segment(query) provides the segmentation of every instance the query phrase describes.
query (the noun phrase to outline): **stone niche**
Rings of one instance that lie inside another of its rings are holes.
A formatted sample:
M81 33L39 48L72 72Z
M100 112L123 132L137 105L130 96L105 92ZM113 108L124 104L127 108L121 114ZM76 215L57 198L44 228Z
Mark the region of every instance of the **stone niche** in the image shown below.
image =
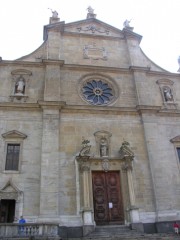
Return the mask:
M12 78L12 84L11 91L10 100L14 102L26 102L28 97L27 93L29 81L31 79L29 78L32 74L32 72L28 70L22 69L18 69L11 72Z

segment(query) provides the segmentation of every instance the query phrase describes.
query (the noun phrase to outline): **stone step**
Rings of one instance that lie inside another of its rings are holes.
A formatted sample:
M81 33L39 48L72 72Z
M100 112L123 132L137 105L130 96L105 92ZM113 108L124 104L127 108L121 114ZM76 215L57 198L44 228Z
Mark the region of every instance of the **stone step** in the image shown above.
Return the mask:
M173 233L165 233L151 234L147 234L138 232L135 230L131 230L128 226L122 225L116 225L110 226L112 225L108 226L96 226L95 231L91 233L85 237L81 238L81 240L92 240L90 239L97 240L138 240L138 239L142 240L146 239L153 240L157 239L158 240L174 240L178 239L180 240L180 236L178 236ZM72 238L68 240L73 240Z

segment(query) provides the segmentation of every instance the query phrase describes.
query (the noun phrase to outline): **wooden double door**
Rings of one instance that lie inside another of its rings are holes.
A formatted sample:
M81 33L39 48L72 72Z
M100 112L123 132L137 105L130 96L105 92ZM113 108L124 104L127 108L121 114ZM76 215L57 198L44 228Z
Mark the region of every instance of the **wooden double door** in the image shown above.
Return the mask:
M94 171L92 173L93 195L94 211L94 215L95 221L97 225L114 224L123 224L124 222L124 214L122 197L121 192L120 175L118 171L100 172L102 171Z

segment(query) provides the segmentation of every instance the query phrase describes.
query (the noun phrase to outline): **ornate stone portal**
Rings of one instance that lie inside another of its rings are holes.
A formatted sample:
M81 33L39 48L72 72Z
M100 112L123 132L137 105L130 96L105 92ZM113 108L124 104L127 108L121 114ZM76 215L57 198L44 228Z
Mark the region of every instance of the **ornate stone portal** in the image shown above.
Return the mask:
M96 224L94 220L94 214L92 182L92 172L96 171L103 172L117 171L120 173L120 177L122 186L122 194L127 196L123 196L124 206L124 216L125 214L124 224L129 223L139 223L139 212L136 206L135 196L133 184L133 179L132 174L134 154L130 148L129 143L125 141L123 142L119 152L121 157L115 158L110 157L108 150L110 146L109 144L108 146L109 140L107 136L106 141L102 137L102 131L101 134L96 134L96 139L98 138L99 156L95 156L90 153L90 149L91 147L88 140L84 140L85 146L84 144L79 154L76 158L78 164L80 184L80 198L83 223L83 235L85 235L93 230ZM103 149L103 154L101 151L101 144L103 141L103 148L105 145L105 149Z
M23 192L17 188L18 187L14 185L11 179L9 179L5 185L0 189L0 201L3 200L15 200L15 222L22 214L23 216Z
M119 152L120 153L120 157L123 161L122 167L125 172L126 170L127 175L128 185L129 191L130 205L128 209L127 210L129 211L130 215L131 223L140 223L139 210L136 206L135 194L134 190L132 172L133 168L132 163L134 158L134 154L130 148L130 144L126 141L125 140L122 144L122 145Z

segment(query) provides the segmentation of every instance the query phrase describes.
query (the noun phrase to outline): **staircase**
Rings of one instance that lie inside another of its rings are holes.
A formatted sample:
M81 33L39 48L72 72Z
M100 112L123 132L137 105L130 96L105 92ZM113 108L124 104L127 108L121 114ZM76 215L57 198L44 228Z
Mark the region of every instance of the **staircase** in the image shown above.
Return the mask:
M151 234L147 234L138 232L135 230L131 230L128 226L120 225L115 225L111 226L97 226L94 232L91 233L87 236L82 238L82 240L91 240L89 239L98 240L140 240L138 239L142 240L146 239L153 240L157 239L158 240L174 240L178 239L180 240L180 235L178 236L177 236L173 233L165 233Z

